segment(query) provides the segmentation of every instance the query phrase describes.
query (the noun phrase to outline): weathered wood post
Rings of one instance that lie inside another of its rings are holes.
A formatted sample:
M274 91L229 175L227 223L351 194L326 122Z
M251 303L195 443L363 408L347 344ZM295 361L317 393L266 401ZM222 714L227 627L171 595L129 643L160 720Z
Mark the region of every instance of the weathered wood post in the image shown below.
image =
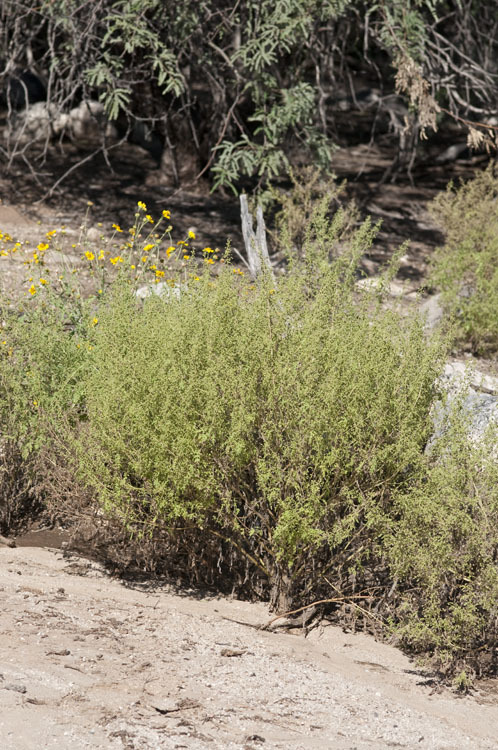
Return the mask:
M267 246L266 235L266 230L264 221L262 207L258 204L256 216L257 223L256 234L253 229L253 220L248 208L247 199L247 194L241 194L240 197L242 230L248 261L250 273L254 279L260 274L265 265L274 277Z

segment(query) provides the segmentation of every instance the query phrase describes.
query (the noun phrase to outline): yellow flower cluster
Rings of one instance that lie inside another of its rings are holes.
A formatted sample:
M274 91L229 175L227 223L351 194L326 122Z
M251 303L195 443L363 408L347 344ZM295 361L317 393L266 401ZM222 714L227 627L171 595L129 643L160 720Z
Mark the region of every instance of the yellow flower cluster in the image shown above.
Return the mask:
M185 237L172 244L171 232L173 228L170 223L171 211L163 208L157 218L147 211L147 204L140 199L137 203L138 211L135 215L135 224L129 230L124 242L117 237L124 232L118 223L111 224L114 233L110 240L100 235L102 246L98 249L88 245L84 226L79 240L71 245L75 249L80 249L82 259L90 275L95 281L95 295L102 296L114 276L107 277L113 267L129 275L133 283L139 283L142 278L153 276L155 283L163 280L175 287L179 279L166 279L166 273L176 268L197 283L202 279L195 272L195 251L191 242L197 239L194 229L189 229ZM53 294L58 293L58 288L78 300L83 293L76 279L81 270L80 266L74 266L58 272L53 281ZM45 254L60 231L53 229L47 232L25 264L43 267ZM36 297L45 288L49 286L50 277L40 278L41 271L35 279L29 278L26 289L29 297ZM8 255L23 247L21 242L15 243L10 234L0 231L0 241L12 244L0 252L0 256ZM213 265L218 259L218 248L204 247L202 251L205 265ZM96 326L99 320L95 317L90 319L90 327ZM61 227L60 235L66 234ZM171 266L168 262L175 261ZM96 225L102 227L101 222Z

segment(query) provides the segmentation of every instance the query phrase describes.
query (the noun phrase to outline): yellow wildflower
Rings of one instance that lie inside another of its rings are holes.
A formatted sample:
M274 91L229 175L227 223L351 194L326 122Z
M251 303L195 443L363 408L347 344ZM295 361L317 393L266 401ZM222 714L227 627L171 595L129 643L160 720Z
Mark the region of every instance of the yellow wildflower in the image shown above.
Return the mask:
M157 268L157 266L155 265L151 265L150 268L150 270L156 270Z
M34 285L35 284L32 284L29 289L29 292L33 297L36 293L36 289Z
M98 256L98 260L103 260L104 258L104 251L101 249Z
M50 246L46 243L39 243L37 247L37 249L41 252L42 252L46 251L49 247Z
M91 322L92 327L93 326L96 326L98 322L98 318L96 317L94 317Z
M208 247L207 247L203 249L203 252L206 253L212 253L214 252L212 248Z
M118 232L122 232L123 231L118 224L113 223L112 226L113 229Z
M214 264L215 261L214 260L210 258L206 258L204 262L208 264Z
M156 277L164 277L165 273L163 270L161 270L157 269L155 272Z
M187 254L186 254L182 257L186 260L190 259L190 256Z
M135 268L137 267L133 264L129 267L133 270L137 269Z
M169 258L174 251L175 253L175 249L177 249L173 246L171 246L167 248L166 253L167 257Z
M191 239L195 239L196 237L195 233L194 232L190 230L188 233L189 238Z
M146 217L146 218L148 222L153 224L154 222L154 220L151 215L147 214Z
M95 257L93 252L89 251L86 251L85 254L84 254L88 261L92 261Z
M171 217L170 211L168 210L163 210L162 212L162 216L166 219L170 219Z
M48 283L46 279L42 278L40 278L40 281L39 279L41 285L43 286L47 284Z
M147 256L142 256L141 261L144 263L146 263L148 260Z
M144 202L140 201L139 200L137 204L139 208L145 211L147 210L146 204Z
M115 265L118 263L122 263L124 262L122 257L118 255L119 256L113 257L115 258L110 258L110 262L114 265Z
M143 252L145 253L148 252L154 248L156 246L153 244L148 244L143 248Z
M54 229L47 232L46 235L47 238L51 237L55 235L57 230Z
M96 292L99 294L102 294L103 293L102 289L100 289Z

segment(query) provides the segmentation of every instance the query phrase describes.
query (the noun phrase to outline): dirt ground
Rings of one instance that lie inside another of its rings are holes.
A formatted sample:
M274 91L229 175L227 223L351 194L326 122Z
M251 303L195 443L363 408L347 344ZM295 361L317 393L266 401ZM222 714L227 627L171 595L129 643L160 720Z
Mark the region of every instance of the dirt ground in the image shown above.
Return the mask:
M435 690L434 680L392 646L378 643L367 635L346 633L334 625L315 629L305 638L299 629L268 632L256 629L272 617L265 606L216 597L202 596L196 591L175 591L166 585L125 583L109 578L98 564L56 550L22 547L0 547L0 733L2 750L83 749L242 748L330 748L336 750L406 748L433 750L491 750L497 747L498 689L491 681L469 697L458 697L444 690Z
M0 750L92 748L138 750L170 748L333 748L338 750L404 748L491 750L498 747L498 682L490 679L469 696L460 698L444 689L395 648L329 625L312 631L305 639L302 629L265 631L255 628L272 617L264 605L206 596L196 591L178 591L166 585L124 583L108 577L100 565L47 548L24 546L13 549L0 545ZM36 178L21 167L8 175L0 173L0 229L33 248L50 230L68 227L60 251L47 252L49 265L80 264L79 230L90 199L89 225L97 245L100 232L109 233L112 221L130 227L138 200L144 200L153 216L165 208L171 210L175 241L192 228L200 245L223 246L229 236L237 249L243 248L237 199L162 188L149 179L153 166L138 148L126 145L116 158L112 175L98 159L73 172L51 197L45 190L78 156L67 151L52 161L50 176L41 166ZM363 214L383 219L382 230L365 266L372 275L402 241L411 239L393 290L412 305L425 278L428 257L443 238L427 213L427 203L452 177L469 176L475 165L467 162L426 170L415 175L415 186L401 177L397 184L377 184L389 162L389 154L359 146L339 152L334 167L339 177L350 178L349 194L355 196ZM21 251L18 262L0 257L0 285L4 299L29 285ZM480 369L496 373L496 363L479 363Z

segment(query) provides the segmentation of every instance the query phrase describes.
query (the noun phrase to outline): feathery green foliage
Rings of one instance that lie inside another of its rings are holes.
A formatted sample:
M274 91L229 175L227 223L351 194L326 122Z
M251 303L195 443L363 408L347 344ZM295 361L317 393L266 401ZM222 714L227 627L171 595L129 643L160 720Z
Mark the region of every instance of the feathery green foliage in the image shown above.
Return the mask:
M442 226L446 236L445 245L437 250L433 259L432 282L441 289L443 303L448 313L454 316L458 329L458 341L478 354L495 355L498 351L498 180L492 167L465 184L460 185L456 190L451 184L445 193L440 194L432 204L432 213Z
M110 120L117 120L122 132L132 132L134 123L147 124L172 154L180 143L209 172L214 185L239 189L241 180L260 187L287 169L290 161L312 162L321 167L329 166L334 138L334 98L369 70L384 92L400 91L418 114L422 133L436 127L442 101L446 112L468 126L468 111L479 113L479 121L470 128L473 143L493 142L492 129L483 125L496 97L496 75L492 66L498 42L494 31L484 37L480 28L493 28L494 4L490 2L449 6L441 0L387 0L379 4L360 0L212 0L171 3L156 0L95 0L89 4L73 0L25 0L4 0L0 10L0 89L10 73L31 68L46 80L50 102L63 110L90 98L102 102ZM108 147L102 128L103 148Z

